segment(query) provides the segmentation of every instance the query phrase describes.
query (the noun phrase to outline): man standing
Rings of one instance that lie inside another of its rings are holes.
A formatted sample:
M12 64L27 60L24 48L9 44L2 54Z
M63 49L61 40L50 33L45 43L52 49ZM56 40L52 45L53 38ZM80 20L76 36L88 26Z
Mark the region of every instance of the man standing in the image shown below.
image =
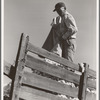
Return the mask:
M65 58L70 61L73 62L74 58L74 56L76 49L76 34L78 30L74 19L73 16L66 11L66 7L64 3L60 2L55 5L55 9L52 11L56 12L55 11L57 12L59 16L53 19L52 26L51 30L45 42L42 47L43 48L60 56Z

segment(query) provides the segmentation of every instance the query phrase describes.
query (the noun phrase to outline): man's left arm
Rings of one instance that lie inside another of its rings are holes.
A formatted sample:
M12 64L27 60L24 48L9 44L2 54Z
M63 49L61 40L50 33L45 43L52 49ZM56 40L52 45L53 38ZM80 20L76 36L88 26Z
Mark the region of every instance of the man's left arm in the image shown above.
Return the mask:
M71 36L71 35L75 34L78 30L77 25L76 27L76 23L73 17L71 16L65 16L65 21L64 19L65 23L65 24L67 28L67 32L65 33L63 33L65 34L61 37L65 40Z

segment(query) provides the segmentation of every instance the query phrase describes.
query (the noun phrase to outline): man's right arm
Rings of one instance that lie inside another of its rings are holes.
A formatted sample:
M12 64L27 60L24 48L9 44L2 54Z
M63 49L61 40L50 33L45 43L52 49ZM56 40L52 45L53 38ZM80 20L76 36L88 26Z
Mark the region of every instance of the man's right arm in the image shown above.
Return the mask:
M61 37L65 40L71 36L71 35L75 34L78 30L78 29L75 22L74 18L72 16L66 17L65 18L65 23L67 30L67 32Z

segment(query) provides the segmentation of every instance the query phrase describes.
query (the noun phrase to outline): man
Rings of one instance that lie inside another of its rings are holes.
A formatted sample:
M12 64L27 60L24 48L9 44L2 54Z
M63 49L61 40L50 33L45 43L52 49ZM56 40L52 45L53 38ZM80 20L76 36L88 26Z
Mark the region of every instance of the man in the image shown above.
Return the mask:
M78 30L74 19L71 14L70 14L66 11L66 7L64 3L60 2L55 5L55 9L52 11L56 12L55 11L57 12L59 16L53 19L52 26L51 30L45 42L42 47L43 48L51 52L55 53L60 56L65 58L70 61L73 62L74 58L74 56L76 48L76 34Z

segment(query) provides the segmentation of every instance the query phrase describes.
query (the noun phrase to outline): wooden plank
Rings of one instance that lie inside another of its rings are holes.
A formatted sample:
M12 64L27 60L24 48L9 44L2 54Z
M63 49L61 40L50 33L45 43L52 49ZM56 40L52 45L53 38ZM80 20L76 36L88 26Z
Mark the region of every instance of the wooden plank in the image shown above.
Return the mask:
M59 95L53 95L55 94L48 93L44 91L33 88L28 87L26 86L22 86L19 94L21 95L19 95L21 99L22 98L26 100L71 100L69 99L64 98L57 96ZM96 94L91 93L87 92L86 96L86 100L96 100Z
M45 92L46 91L43 91L36 89L28 87L22 86L19 94L20 94L20 98L22 98L26 100L69 100L64 98L63 98L53 94ZM27 95L26 96L26 94L27 94Z
M47 51L47 50L34 46L29 42L28 46L27 50L28 48L28 51L32 52L45 57L59 63L66 66L70 67L74 69L79 70L79 66L78 65L71 62L66 59L60 57L53 53Z
M89 75L96 79L96 71L95 71L91 69L89 69Z
M25 72L24 71L23 81L22 79L23 82L21 83L36 87L46 90L56 92L64 95L68 95L73 97L77 97L78 95L78 88L73 87L72 89L72 87L61 83L56 81L49 78L43 77L39 75L37 75L33 73L29 74L31 73Z
M10 79L13 79L15 74L15 67L9 63L5 61L4 62L4 73L3 71L4 75L8 76Z
M61 64L72 68L79 71L79 65L75 64L71 62L66 59L60 57L55 54L54 54L50 52L48 52L48 51L38 47L33 46L30 42L28 45L28 49L27 47L28 51L29 51L37 54L45 57L52 60ZM89 75L96 78L96 72L90 69L89 70Z
M58 66L52 65L46 62L35 58L29 55L27 55L26 59L27 57L25 64L26 66L32 69L35 69L45 73L47 73L56 77L57 77L67 80L71 82L73 82L77 84L79 84L80 76L72 72L62 68Z
M15 63L16 68L15 73L16 71L15 76L15 78L12 83L12 93L10 94L13 94L9 97L11 97L11 100L19 100L19 93L21 82L21 78L23 77L21 77L23 73L23 69L25 65L23 64L25 64L25 60L26 50L29 39L30 38L26 35L22 33L21 36L19 46L17 55L16 60L16 65Z
M12 65L9 63L5 61L4 62L4 73L9 76L11 67Z
M90 89L96 89L96 80L93 80L88 78L87 83L87 87Z
M87 93L86 96L86 100L98 100L96 98L96 94L91 93Z
M88 66L85 62L85 69L84 73L82 73L80 81L79 92L79 100L86 100L86 96L87 82L88 76L89 64Z
M25 63L27 63L25 65L30 68L38 70L42 72L47 73L49 74L63 79L77 84L79 85L80 76L72 72L65 69L58 67L60 66L55 66L45 62L41 60L35 58L29 55L27 55L26 59L27 57L27 59ZM92 80L89 79L87 83L87 84L89 88L89 89L94 88L95 90L96 86L96 81Z

